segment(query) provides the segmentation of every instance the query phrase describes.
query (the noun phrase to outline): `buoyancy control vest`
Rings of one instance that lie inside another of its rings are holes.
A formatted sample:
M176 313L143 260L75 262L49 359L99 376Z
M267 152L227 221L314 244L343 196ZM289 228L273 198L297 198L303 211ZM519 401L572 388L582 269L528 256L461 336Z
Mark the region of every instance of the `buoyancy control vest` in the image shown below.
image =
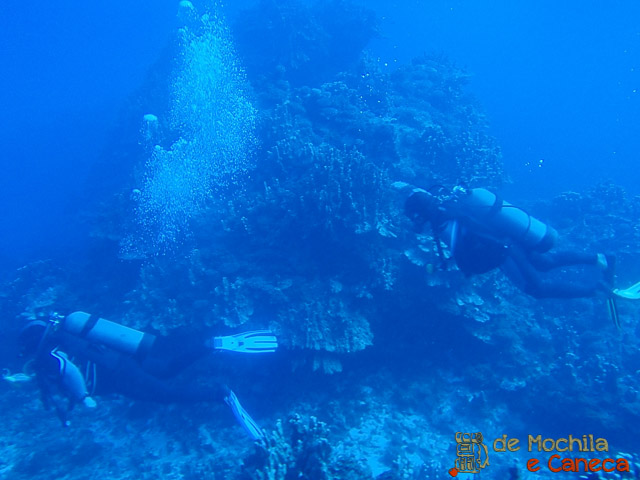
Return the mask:
M61 323L60 328L66 332L96 343L102 344L113 349L133 356L140 359L144 358L149 351L156 338L153 334L141 332L132 328L83 312L78 311L70 314L63 319Z
M466 217L469 221L497 234L511 239L527 249L543 253L551 249L556 241L558 235L556 230L530 215L526 211L507 202L488 190L480 188L460 189L455 196L455 200L449 208L454 208L459 216Z

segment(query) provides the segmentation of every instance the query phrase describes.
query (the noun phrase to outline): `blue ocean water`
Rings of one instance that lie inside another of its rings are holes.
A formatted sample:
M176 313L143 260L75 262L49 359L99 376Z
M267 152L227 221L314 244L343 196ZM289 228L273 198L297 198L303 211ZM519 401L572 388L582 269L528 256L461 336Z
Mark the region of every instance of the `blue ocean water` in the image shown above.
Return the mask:
M88 6L67 0L54 6L8 2L2 20L2 57L3 73L0 79L3 110L0 118L4 149L1 183L2 227L2 264L15 267L26 261L50 255L62 255L68 250L82 247L87 230L77 216L77 202L81 202L92 188L88 176L91 169L100 159L110 134L117 126L119 110L143 80L149 67L155 62L167 44L175 18L175 2Z
M441 52L473 75L469 89L475 94L490 118L491 131L498 139L517 192L548 195L610 179L633 191L638 183L637 170L633 166L637 150L639 33L635 21L638 7L634 2L586 3L577 8L573 3L540 2L531 4L438 1L430 2L369 3L381 19L381 38L373 40L369 48L391 67L424 52ZM175 18L175 2L146 2L133 5L108 5L92 8L68 1L55 6L29 5L9 1L3 20L2 131L5 138L5 173L2 178L3 250L13 252L3 257L5 262L19 254L31 259L33 250L57 248L74 237L60 224L74 221L65 215L66 204L75 202L76 185L99 157L122 104L140 84L149 66L154 63L167 43ZM228 8L230 17L239 16L243 6L235 3Z
M514 192L532 197L539 194L547 196L566 190L580 188L605 180L611 180L635 192L640 179L632 165L638 148L637 140L639 89L640 34L636 20L639 6L633 2L553 2L517 3L511 2L415 1L411 2L381 2L375 7L383 19L384 33L379 45L381 57L387 62L403 62L425 51L439 51L451 58L471 74L470 90L477 96L489 118L492 134L498 138L510 176L514 181Z
M634 163L638 145L638 71L640 34L634 20L639 12L635 2L585 3L578 8L572 3L541 2L530 4L439 1L431 2L369 3L381 20L381 36L368 47L390 68L424 52L441 52L467 70L472 77L469 88L487 112L492 134L498 137L515 193L546 196L611 179L634 193L639 181ZM3 247L5 263L20 254L29 259L37 258L37 249L58 250L75 236L61 225L75 220L65 215L92 163L97 162L124 102L135 90L168 41L175 22L175 1L86 7L70 1L55 6L27 5L9 1L3 20L2 131L5 138L5 173L2 177ZM243 4L227 7L231 19L241 15Z
M629 426L638 422L640 400L637 305L619 301L621 331L607 317L605 298L537 301L518 291L499 271L467 278L453 266L441 271L432 235L415 236L402 212L402 181L427 188L440 183L490 187L558 229L561 246L579 251L616 253L620 287L634 282L640 269L638 188L640 31L638 2L480 2L407 0L403 2L193 2L151 2L87 5L70 1L47 5L8 2L0 19L3 173L0 177L0 305L3 311L1 365L14 373L24 368L14 341L24 323L57 312L89 311L161 337L184 329L206 335L270 328L279 336L280 350L273 356L230 356L204 360L186 373L188 389L223 383L236 391L246 408L269 433L269 442L254 448L222 403L169 407L137 402L121 396L99 396L97 411L74 408L69 429L42 408L35 385L2 384L3 444L11 446L0 463L1 478L97 478L95 472L115 478L445 478L456 457L456 431L483 432L495 473L502 478L541 478L527 472L525 460L548 453L498 454L490 446L499 436L559 438L592 434L610 441L610 457L638 458L637 444ZM167 347L168 357L185 348Z

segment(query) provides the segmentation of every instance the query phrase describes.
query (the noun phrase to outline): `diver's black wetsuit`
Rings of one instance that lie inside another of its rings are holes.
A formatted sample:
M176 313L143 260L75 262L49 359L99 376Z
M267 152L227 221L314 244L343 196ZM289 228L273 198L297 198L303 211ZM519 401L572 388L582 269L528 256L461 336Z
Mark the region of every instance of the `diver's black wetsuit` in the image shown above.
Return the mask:
M598 259L596 254L568 251L544 253L528 252L513 244L509 249L509 254L500 268L509 277L512 282L526 293L536 298L575 298L592 297L605 290L605 284L594 275L591 275L580 283L572 282L563 282L546 278L541 273L568 266L587 266L593 269L597 268Z
M204 401L222 401L229 390L225 387L217 384L195 386L188 384L175 385L165 380L174 376L197 360L211 353L211 349L206 346L201 337L192 335L175 334L165 337L156 337L153 346L142 359L87 340L63 331L57 331L46 339L47 347L43 350L45 359L53 347L57 347L71 357L79 366L86 367L87 363L95 364L96 376L95 388L98 394L109 393L118 393L134 399L166 403L192 403ZM43 368L51 368L51 362L35 362ZM52 372L42 371L44 378L52 378Z
M243 407L234 393L225 386L208 381L197 383L185 378L168 380L196 361L219 350L224 350L248 353L273 353L277 347L277 338L270 331L254 331L224 337L212 337L177 331L165 337L139 331L81 311L77 311L65 316L53 313L48 321L34 320L23 326L19 337L22 353L34 355L33 367L46 409L53 406L64 427L68 426L67 415L77 403L82 403L88 408L95 408L94 394L119 393L134 399L166 403L186 403L222 401L228 405L237 421L253 440L264 439L264 432Z
M543 274L562 267L575 266L586 266L595 271L598 264L598 258L596 254L567 251L540 253L526 249L515 242L507 243L484 233L478 233L474 227L466 224L463 219L457 219L458 226L454 227L444 224L438 228L442 234L447 227L457 228L455 242L447 241L450 245L454 242L452 256L460 270L467 275L484 273L499 267L517 287L535 298L578 298L595 296L604 289L603 281L599 279L599 275L592 275L579 283L548 278Z

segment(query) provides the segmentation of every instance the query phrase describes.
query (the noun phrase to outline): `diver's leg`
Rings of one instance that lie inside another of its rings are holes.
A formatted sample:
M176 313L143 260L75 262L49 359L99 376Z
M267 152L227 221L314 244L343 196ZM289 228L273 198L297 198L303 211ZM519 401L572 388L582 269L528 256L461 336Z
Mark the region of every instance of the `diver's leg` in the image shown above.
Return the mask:
M204 340L205 336L194 334L191 332L176 332L164 337L157 336L150 350L141 363L143 370L149 374L159 378L167 378L176 375L193 363L211 353Z
M587 267L585 274L589 276L591 280L587 287L581 287L583 291L591 289L600 290L610 293L614 289L616 258L611 255L587 253L571 251L562 251L558 252L542 254L536 253L528 253L527 257L534 268L540 271L545 272L558 268L564 267L577 266ZM567 288L577 288L579 287L567 285ZM577 292L572 296L578 296Z
M192 385L183 383L175 384L164 381L145 371L138 362L128 356L123 356L117 367L98 378L98 382L106 382L109 390L135 399L163 403L189 403L219 401L223 401L228 392L227 388L218 384Z
M577 298L590 297L596 295L602 288L597 282L592 285L582 284L576 284L559 281L553 281L548 279L544 279L540 273L530 262L530 256L526 255L523 251L515 247L511 247L509 251L509 255L501 268L510 280L519 288L526 293L538 299L547 298Z
M538 270L545 272L557 268L567 266L576 266L580 265L591 266L598 266L598 254L572 251L558 251L560 252L546 253L531 253L528 255L531 265Z
M233 392L227 386L218 384L198 385L167 383L144 371L138 362L130 357L124 355L117 368L109 372L105 379L109 384L111 390L134 399L162 403L169 403L188 404L202 402L223 401L228 404L237 420L253 440L259 440L264 438L264 433L242 406Z

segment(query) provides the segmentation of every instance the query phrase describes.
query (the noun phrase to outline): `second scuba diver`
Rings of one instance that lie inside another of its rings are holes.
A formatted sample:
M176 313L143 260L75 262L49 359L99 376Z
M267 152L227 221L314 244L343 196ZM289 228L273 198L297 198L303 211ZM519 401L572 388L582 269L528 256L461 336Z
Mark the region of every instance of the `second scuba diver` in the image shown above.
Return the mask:
M233 392L223 385L196 386L185 385L175 388L164 381L214 351L224 350L252 354L275 352L277 345L277 338L270 331L255 331L206 339L197 336L174 333L168 336L158 336L136 330L84 312L75 312L65 317L55 314L47 321L35 320L23 327L19 339L24 354L33 355L32 367L46 408L54 408L63 425L68 426L68 414L76 404L83 403L89 408L97 406L92 396L96 391L120 393L131 398L166 403L186 403L224 401L228 404L237 420L253 440L263 439L263 432L244 409Z
M619 324L614 295L629 299L640 299L640 283L625 290L614 289L615 257L601 253L585 253L573 251L550 252L558 236L554 229L486 189L480 188L469 189L457 186L451 190L441 189L432 193L420 188L414 188L405 202L405 213L413 223L416 231L421 232L426 224L430 223L441 260L446 262L440 241L446 242L459 270L468 275L481 274L497 268L501 269L514 284L526 293L536 298L574 298L595 296L601 293L606 295L609 312L615 323ZM543 273L566 266L584 266L593 270L594 275L579 282L560 281L545 277Z

